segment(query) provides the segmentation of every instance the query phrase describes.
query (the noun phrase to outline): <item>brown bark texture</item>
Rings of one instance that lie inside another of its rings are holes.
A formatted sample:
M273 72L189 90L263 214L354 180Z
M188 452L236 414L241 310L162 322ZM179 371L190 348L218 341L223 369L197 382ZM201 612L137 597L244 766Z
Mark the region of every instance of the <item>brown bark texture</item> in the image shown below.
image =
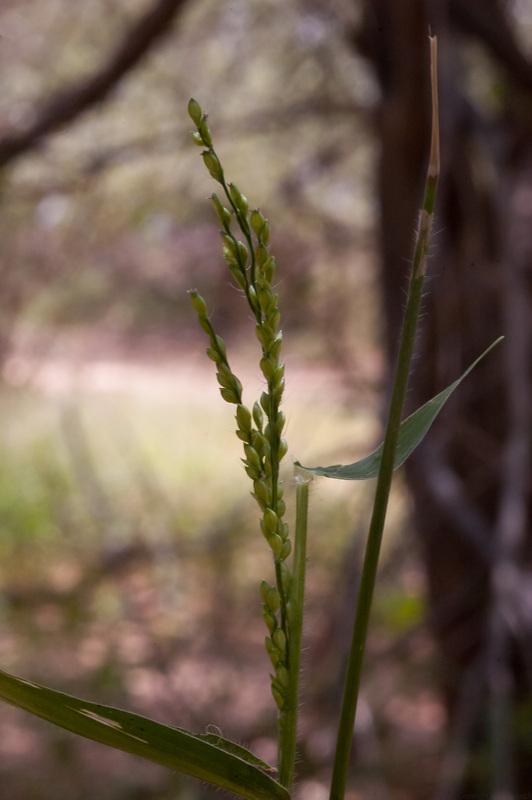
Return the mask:
M372 0L366 3L364 23L352 40L373 65L382 92L376 129L381 140L378 185L380 212L381 284L389 364L393 363L404 300L405 282L428 149L428 30L438 34L440 46L440 89L442 136L442 172L430 272L431 278L410 395L412 409L452 381L497 335L505 334L505 341L464 385L407 467L407 478L414 500L414 515L428 577L432 626L440 650L440 676L450 712L450 729L459 739L462 758L448 760L438 798L460 798L464 789L494 797L517 797L532 789L531 702L532 663L531 514L530 338L532 307L532 65L521 52L507 5L496 0L407 0ZM466 54L473 44L490 65L498 96L493 104L479 102L468 88ZM482 754L484 767L471 769L470 753ZM527 736L518 721L529 719ZM482 692L465 691L470 685L482 686Z

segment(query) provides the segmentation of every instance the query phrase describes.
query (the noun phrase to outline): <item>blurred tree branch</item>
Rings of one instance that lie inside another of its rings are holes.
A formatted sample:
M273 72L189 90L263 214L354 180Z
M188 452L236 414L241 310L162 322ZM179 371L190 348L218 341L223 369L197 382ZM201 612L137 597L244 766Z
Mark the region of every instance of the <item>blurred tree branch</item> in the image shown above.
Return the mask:
M37 109L26 127L8 134L0 138L0 167L4 167L38 146L44 138L60 129L97 104L103 101L126 74L140 63L157 41L168 32L176 16L187 4L188 0L156 0L131 26L110 56L95 72L80 81L62 89L50 97Z
M96 178L113 167L143 158L158 157L176 152L177 147L186 146L190 141L190 130L188 125L179 124L160 130L153 134L137 136L114 145L104 146L86 154L80 154L78 159L79 165L75 174L51 183L44 183L40 177L37 182L27 181L17 183L17 197L34 200L53 192L75 192L82 182ZM309 119L334 119L352 118L354 106L352 102L344 102L318 96L308 98L289 106L267 107L251 115L244 115L237 119L217 121L217 133L220 138L226 137L230 139L237 137L267 135L277 130L284 131L306 125ZM360 112L360 119L367 110L355 107L355 112ZM339 153L338 158L343 157L346 153ZM0 138L0 159L2 143Z

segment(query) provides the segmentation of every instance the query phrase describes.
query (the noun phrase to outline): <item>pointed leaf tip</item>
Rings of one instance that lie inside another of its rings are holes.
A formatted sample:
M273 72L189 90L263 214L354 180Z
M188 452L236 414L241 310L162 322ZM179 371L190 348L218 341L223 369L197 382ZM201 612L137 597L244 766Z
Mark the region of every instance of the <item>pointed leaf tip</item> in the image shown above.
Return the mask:
M468 367L460 377L404 420L400 428L395 458L394 470L401 466L426 436L436 418L451 395L460 384L485 357L490 351L505 338L500 336ZM365 480L377 477L379 471L383 445L382 444L366 457L351 464L345 465L336 464L327 466L308 467L295 462L298 467L311 472L319 476L344 480Z
M143 758L207 782L250 800L289 800L289 792L270 775L271 768L243 747L214 734L196 735L184 730L162 724L133 713L87 701L25 680L0 670L0 699L81 736Z

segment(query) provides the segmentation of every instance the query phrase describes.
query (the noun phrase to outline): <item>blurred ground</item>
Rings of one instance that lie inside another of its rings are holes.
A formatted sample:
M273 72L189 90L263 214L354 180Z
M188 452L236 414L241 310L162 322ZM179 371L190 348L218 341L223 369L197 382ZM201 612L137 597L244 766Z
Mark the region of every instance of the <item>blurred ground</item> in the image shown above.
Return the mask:
M4 668L74 693L122 706L199 731L214 723L267 758L274 758L274 716L270 699L257 585L272 569L259 533L228 405L220 402L210 362L203 356L204 342L195 336L184 351L170 341L144 340L128 348L99 334L79 333L47 343L45 355L23 341L6 364L6 385L3 391L0 482L2 615L0 657ZM203 797L207 791L158 769L74 738L6 707L0 716L0 796L47 800L62 795L71 798ZM337 576L347 555L353 553L352 532L357 532L357 549L365 524L369 499L367 487L320 480L314 488L310 559L303 725L305 747L301 754L302 796L322 797L333 741L334 714L327 710L331 689L321 670L338 669L327 653L331 618L338 606ZM362 716L361 748L370 787L388 756L382 749L392 730L401 729L401 738L394 738L394 771L407 773L413 743L419 765L421 746L429 763L438 745L443 713L428 684L424 691L412 676L413 664L386 652L392 636L402 635L419 622L423 611L422 582L414 563L392 537L387 544L388 560L405 562L379 599L368 694L374 681L379 691ZM339 372L316 360L302 360L288 350L287 418L291 457L332 459L371 448L379 426L372 407L360 405L353 414L344 404L349 392ZM235 343L235 368L248 389L260 390L248 345ZM423 635L413 650L420 674L430 667L430 646ZM404 535L404 502L398 494L392 509L392 533ZM373 381L380 367L369 360L367 379ZM415 705L408 694L415 688Z

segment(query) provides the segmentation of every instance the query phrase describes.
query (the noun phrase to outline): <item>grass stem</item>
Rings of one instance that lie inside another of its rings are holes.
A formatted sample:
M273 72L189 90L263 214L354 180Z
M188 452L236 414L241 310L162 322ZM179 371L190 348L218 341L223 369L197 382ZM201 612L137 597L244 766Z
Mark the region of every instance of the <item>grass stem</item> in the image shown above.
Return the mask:
M382 539L394 467L395 454L414 346L424 281L439 171L438 97L437 90L437 43L435 37L431 37L432 132L430 156L423 203L420 215L408 291L407 305L405 310L380 466L359 589L350 651L347 668L329 800L343 800L345 794L361 674Z

